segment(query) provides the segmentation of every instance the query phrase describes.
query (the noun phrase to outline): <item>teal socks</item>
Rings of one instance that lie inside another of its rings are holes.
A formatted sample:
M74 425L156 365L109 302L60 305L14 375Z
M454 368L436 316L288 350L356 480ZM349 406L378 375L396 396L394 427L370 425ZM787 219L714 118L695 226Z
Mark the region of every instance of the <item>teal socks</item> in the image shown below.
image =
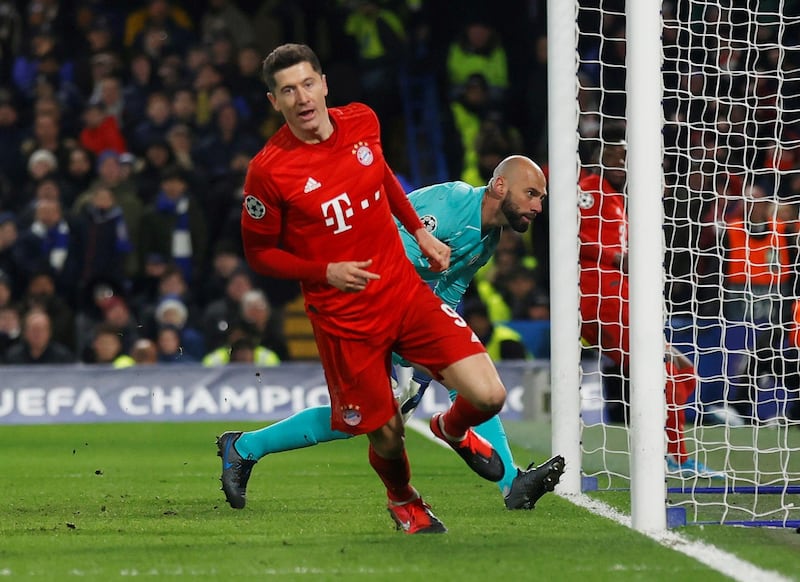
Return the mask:
M510 490L511 484L517 473L517 467L514 462L513 458L503 426L498 416L496 415L487 421L473 428L475 432L488 441L499 455L505 468L505 472L503 477L497 484L504 496ZM455 399L456 391L449 391L451 400Z
M330 424L331 410L330 406L320 406L303 410L279 422L258 430L243 433L234 445L238 453L244 458L250 460L259 460L268 454L303 448L330 441L350 438L352 435L332 429ZM504 429L498 416L495 416L475 428L476 433L486 439L498 453L505 467L504 477L496 484L504 495L509 489L517 471ZM450 391L451 400L455 397L456 392Z
M255 431L243 433L235 443L236 450L243 458L256 461L268 454L303 448L330 441L349 438L353 435L333 430L331 426L331 406L320 406L303 410L279 422Z

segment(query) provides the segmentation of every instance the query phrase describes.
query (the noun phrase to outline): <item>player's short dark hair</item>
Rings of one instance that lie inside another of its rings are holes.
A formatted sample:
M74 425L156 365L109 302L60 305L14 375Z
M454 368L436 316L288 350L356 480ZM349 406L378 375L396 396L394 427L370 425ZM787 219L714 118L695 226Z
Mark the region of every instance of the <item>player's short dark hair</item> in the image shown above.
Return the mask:
M313 50L305 44L287 43L278 47L268 54L264 60L262 66L262 72L263 80L271 93L275 87L275 74L280 71L304 62L308 62L314 71L321 75L322 69L319 59Z
M599 165L603 157L604 153L612 148L626 148L626 125L624 121L616 120L605 121L601 130L599 139L595 139L595 142L592 148L591 163Z

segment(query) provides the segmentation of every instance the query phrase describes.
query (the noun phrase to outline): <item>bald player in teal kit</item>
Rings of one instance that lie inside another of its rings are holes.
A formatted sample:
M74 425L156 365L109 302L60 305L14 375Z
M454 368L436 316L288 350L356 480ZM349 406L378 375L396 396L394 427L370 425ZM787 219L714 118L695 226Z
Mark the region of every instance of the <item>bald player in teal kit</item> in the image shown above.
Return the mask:
M410 193L408 197L428 231L451 248L450 268L443 272L432 272L414 237L398 224L407 256L423 279L428 282L447 308L455 310L476 272L493 256L503 227L510 227L518 232L525 232L542 207L546 192L546 179L538 165L525 156L510 156L498 164L487 186L475 188L463 182L449 182L421 188ZM227 501L235 508L244 508L247 482L254 464L268 454L292 450L334 440L348 438L353 435L331 429L331 410L329 405L307 409L277 423L253 432L226 432L217 439L218 454L222 459L223 468L221 480ZM556 456L537 467L529 466L525 471L516 466L500 419L496 416L475 428L477 433L490 442L503 461L505 472L498 484L508 509L532 509L544 492L553 490L564 470L564 457ZM399 391L404 413L412 411L431 380L424 370L415 370L411 386ZM408 365L397 357L396 363ZM450 390L451 400L456 391Z

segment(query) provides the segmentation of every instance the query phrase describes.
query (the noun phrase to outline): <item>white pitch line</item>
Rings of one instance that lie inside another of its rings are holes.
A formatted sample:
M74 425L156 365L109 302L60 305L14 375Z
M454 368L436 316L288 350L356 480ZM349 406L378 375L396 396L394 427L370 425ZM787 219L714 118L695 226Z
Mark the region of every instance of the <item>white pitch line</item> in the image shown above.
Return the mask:
M792 582L793 578L788 578L779 573L760 568L732 554L707 543L688 539L671 530L651 532L639 532L656 541L661 545L682 553L739 582ZM631 517L600 501L582 494L580 495L560 495L565 499L596 514L609 519L627 527L631 528Z
M445 448L450 448L448 445L439 439L433 436L427 423L412 417L404 423L407 427L411 428L429 440Z
M730 553L703 542L690 540L671 530L653 532L639 532L654 540L661 545L682 553L739 582L793 582L793 578L788 578L779 573L760 568ZM582 494L580 495L560 495L565 499L591 512L631 528L631 517L602 502ZM432 435L427 423L411 418L405 425L428 439L446 448L446 444Z

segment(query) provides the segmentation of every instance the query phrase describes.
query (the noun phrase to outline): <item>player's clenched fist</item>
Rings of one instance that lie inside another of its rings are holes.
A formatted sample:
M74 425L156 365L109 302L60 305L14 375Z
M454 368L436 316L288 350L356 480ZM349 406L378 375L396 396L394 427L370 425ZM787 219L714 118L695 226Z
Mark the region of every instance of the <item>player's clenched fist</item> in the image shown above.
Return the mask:
M426 257L431 267L431 272L440 272L449 268L451 249L446 244L435 237L424 228L421 228L414 233L420 248L422 255Z

